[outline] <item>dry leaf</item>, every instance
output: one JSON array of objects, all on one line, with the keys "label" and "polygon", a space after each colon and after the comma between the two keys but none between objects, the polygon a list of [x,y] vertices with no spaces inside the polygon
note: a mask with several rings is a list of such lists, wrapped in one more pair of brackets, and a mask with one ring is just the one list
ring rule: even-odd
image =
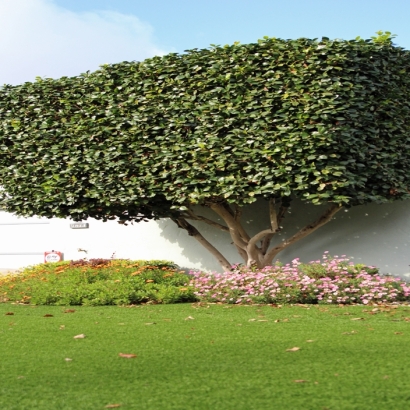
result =
[{"label": "dry leaf", "polygon": [[14,313],[12,312],[6,312],[5,315],[14,315]]},{"label": "dry leaf", "polygon": [[53,317],[53,315],[51,314],[45,314],[44,317]]},{"label": "dry leaf", "polygon": [[121,407],[121,404],[109,404],[104,407],[106,408],[117,408]]},{"label": "dry leaf", "polygon": [[75,339],[84,339],[86,337],[85,334],[80,334],[73,337]]},{"label": "dry leaf", "polygon": [[350,320],[355,321],[360,320],[364,320],[364,318],[359,317],[357,318],[353,318]]},{"label": "dry leaf", "polygon": [[185,320],[193,320],[195,319],[191,316],[187,316],[189,317],[185,318]]},{"label": "dry leaf", "polygon": [[249,322],[253,322],[257,320],[253,318],[248,320]]},{"label": "dry leaf", "polygon": [[309,381],[307,380],[300,379],[298,380],[294,380],[295,383],[304,383]]},{"label": "dry leaf", "polygon": [[402,335],[404,333],[402,332],[394,332],[394,334],[398,335]]},{"label": "dry leaf", "polygon": [[67,309],[62,313],[73,313],[76,311],[73,309]]},{"label": "dry leaf", "polygon": [[314,342],[314,340],[306,340],[306,342],[311,343],[309,342]]},{"label": "dry leaf", "polygon": [[283,322],[287,322],[290,320],[286,318],[281,321]]},{"label": "dry leaf", "polygon": [[64,360],[68,362],[73,360],[70,358],[65,358]]},{"label": "dry leaf", "polygon": [[66,329],[65,328],[65,325],[60,325],[59,329],[62,330]]},{"label": "dry leaf", "polygon": [[145,325],[154,325],[157,323],[155,322],[149,322],[145,323]]},{"label": "dry leaf", "polygon": [[135,358],[138,356],[134,354],[129,354],[119,353],[119,356],[123,358],[132,359],[130,358]]},{"label": "dry leaf", "polygon": [[294,348],[286,349],[286,351],[290,352],[294,352],[300,350],[300,347],[292,347]]},{"label": "dry leaf", "polygon": [[278,319],[273,321],[275,322],[273,323],[277,323],[281,321]]}]

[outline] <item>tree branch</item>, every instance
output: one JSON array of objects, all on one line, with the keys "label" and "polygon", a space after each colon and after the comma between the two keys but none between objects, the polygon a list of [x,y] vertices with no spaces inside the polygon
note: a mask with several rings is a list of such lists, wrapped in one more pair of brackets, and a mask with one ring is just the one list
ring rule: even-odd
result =
[{"label": "tree branch", "polygon": [[[221,217],[225,222],[228,226],[230,234],[233,240],[235,245],[236,245],[242,249],[246,249],[247,245],[247,239],[245,239],[249,237],[239,223],[223,205],[216,203],[210,203],[209,207]],[[246,237],[242,237],[242,231],[246,236]]]},{"label": "tree branch", "polygon": [[189,219],[202,221],[208,224],[226,232],[229,232],[229,228],[223,225],[209,219],[205,217],[199,215],[193,214],[195,213],[191,210],[189,210],[187,211],[188,215],[186,217],[184,214],[183,218],[185,219]]},{"label": "tree branch", "polygon": [[274,200],[273,198],[269,200],[269,215],[270,219],[271,229],[273,232],[273,233],[277,232],[278,228],[279,228],[278,223],[278,217],[275,206],[275,198]]},{"label": "tree branch", "polygon": [[331,220],[333,217],[342,207],[336,204],[332,204],[317,220],[303,228],[290,238],[286,240],[281,244],[271,249],[265,256],[263,261],[263,265],[267,266],[279,252],[283,251],[283,250],[297,241],[305,237],[313,232]]},{"label": "tree branch", "polygon": [[242,215],[242,211],[241,207],[240,207],[236,204],[234,204],[234,218],[236,221],[240,221],[240,219]]},{"label": "tree branch", "polygon": [[215,256],[220,264],[226,271],[230,271],[232,266],[226,258],[209,242],[203,237],[195,227],[187,222],[184,218],[180,217],[181,218],[171,218],[177,225],[178,227],[187,231],[189,236],[192,236],[214,256]]},{"label": "tree branch", "polygon": [[271,239],[273,238],[274,234],[268,234],[263,238],[261,246],[261,251],[262,255],[265,255],[270,245]]}]

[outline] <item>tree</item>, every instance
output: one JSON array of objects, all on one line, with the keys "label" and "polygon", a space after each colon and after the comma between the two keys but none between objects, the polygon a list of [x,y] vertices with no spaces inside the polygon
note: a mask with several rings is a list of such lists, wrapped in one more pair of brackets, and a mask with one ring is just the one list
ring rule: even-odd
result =
[{"label": "tree", "polygon": [[[197,220],[227,232],[247,265],[267,266],[284,249],[328,222],[342,206],[354,206],[371,202],[382,203],[410,197],[410,52],[392,44],[391,38],[379,34],[372,40],[350,40],[311,39],[285,40],[266,37],[254,44],[218,46],[134,62],[100,66],[100,70],[71,78],[43,79],[17,86],[6,85],[0,91],[0,207],[21,216],[66,217],[79,221],[91,217],[104,220],[117,219],[121,223],[168,217],[208,249],[226,270],[232,265],[189,221]],[[269,246],[273,235],[279,231],[291,199],[297,197],[314,204],[329,204],[322,216],[276,247]],[[259,198],[266,198],[271,225],[251,238],[241,223],[241,209]],[[201,216],[200,207],[210,208],[218,216],[219,221]]]}]

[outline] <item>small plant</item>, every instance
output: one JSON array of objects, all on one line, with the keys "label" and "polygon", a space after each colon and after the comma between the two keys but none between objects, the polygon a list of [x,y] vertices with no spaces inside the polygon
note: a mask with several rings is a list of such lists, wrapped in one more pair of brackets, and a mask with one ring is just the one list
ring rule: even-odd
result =
[{"label": "small plant", "polygon": [[345,257],[330,257],[326,252],[321,260],[303,263],[296,259],[291,264],[283,265],[279,264],[261,269],[251,269],[241,266],[235,266],[233,270],[222,274],[212,273],[192,272],[193,278],[190,283],[195,289],[195,295],[202,301],[240,304],[263,303],[279,304],[290,303],[302,303],[347,304],[360,303],[364,304],[380,302],[384,303],[410,300],[410,285],[399,278],[379,275],[377,268],[360,264],[355,264]]},{"label": "small plant", "polygon": [[150,261],[135,261],[116,259],[105,259],[97,258],[36,265],[24,269],[20,274],[7,276],[0,278],[0,302],[10,301],[40,305],[117,305],[147,303],[176,303],[196,300],[192,289],[188,287],[189,277],[172,262],[156,260]]}]

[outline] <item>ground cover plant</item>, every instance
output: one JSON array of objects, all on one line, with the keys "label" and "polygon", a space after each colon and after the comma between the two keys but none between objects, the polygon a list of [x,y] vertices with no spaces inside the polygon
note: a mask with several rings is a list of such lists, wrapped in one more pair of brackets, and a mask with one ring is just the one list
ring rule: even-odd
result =
[{"label": "ground cover plant", "polygon": [[214,302],[232,304],[281,304],[298,303],[321,304],[368,304],[410,301],[410,284],[400,278],[384,275],[380,275],[377,268],[360,264],[355,264],[346,257],[332,257],[325,253],[322,259],[308,263],[301,263],[297,258],[290,264],[278,264],[260,269],[237,265],[228,272],[222,273],[191,271],[188,275],[171,262],[161,261],[137,261],[106,259],[97,259],[36,265],[25,269],[19,274],[13,274],[0,278],[0,301],[13,301],[21,303],[41,305],[118,305],[149,303],[176,303],[193,301]]},{"label": "ground cover plant", "polygon": [[[227,244],[233,244],[246,265],[261,267],[269,266],[282,251],[330,221],[341,208],[370,203],[385,203],[410,198],[410,51],[393,44],[391,33],[380,33],[369,39],[282,39],[265,37],[257,42],[189,50],[182,54],[173,53],[141,61],[104,65],[97,71],[58,79],[42,78],[16,86],[5,85],[0,90],[0,205],[4,210],[23,216],[61,217],[81,221],[90,217],[103,220],[116,220],[123,224],[168,217],[213,254],[226,271],[232,265],[218,248],[200,234],[203,223],[229,233]],[[283,241],[271,242],[280,230],[294,197],[322,207],[320,216]],[[266,200],[264,227],[258,233],[254,222],[263,216],[254,214],[244,221],[243,208],[262,198]]]},{"label": "ground cover plant", "polygon": [[35,265],[24,269],[21,273],[0,277],[0,301],[15,301],[39,305],[117,305],[143,303],[175,303],[195,300],[192,289],[187,287],[189,279],[184,271],[180,271],[176,265],[167,261],[136,261],[113,259],[83,259],[76,261],[68,261]]},{"label": "ground cover plant", "polygon": [[296,303],[345,304],[358,303],[362,304],[381,303],[388,303],[402,301],[410,301],[410,284],[399,278],[386,275],[380,275],[377,268],[360,264],[355,264],[344,255],[340,257],[330,257],[326,251],[322,259],[308,263],[301,263],[297,258],[287,265],[278,264],[260,269],[252,269],[242,266],[234,267],[233,271],[222,273],[212,273],[192,272],[193,278],[190,283],[199,299],[210,302],[235,303]]},{"label": "ground cover plant", "polygon": [[407,409],[410,401],[410,307],[406,306],[285,306],[281,308],[269,306],[245,306],[198,303],[191,304],[91,307],[33,306],[3,303],[0,308],[0,408],[10,410],[81,410],[115,408],[126,409],[259,410],[284,409],[307,410],[330,409],[334,410],[357,409],[364,410]]}]

